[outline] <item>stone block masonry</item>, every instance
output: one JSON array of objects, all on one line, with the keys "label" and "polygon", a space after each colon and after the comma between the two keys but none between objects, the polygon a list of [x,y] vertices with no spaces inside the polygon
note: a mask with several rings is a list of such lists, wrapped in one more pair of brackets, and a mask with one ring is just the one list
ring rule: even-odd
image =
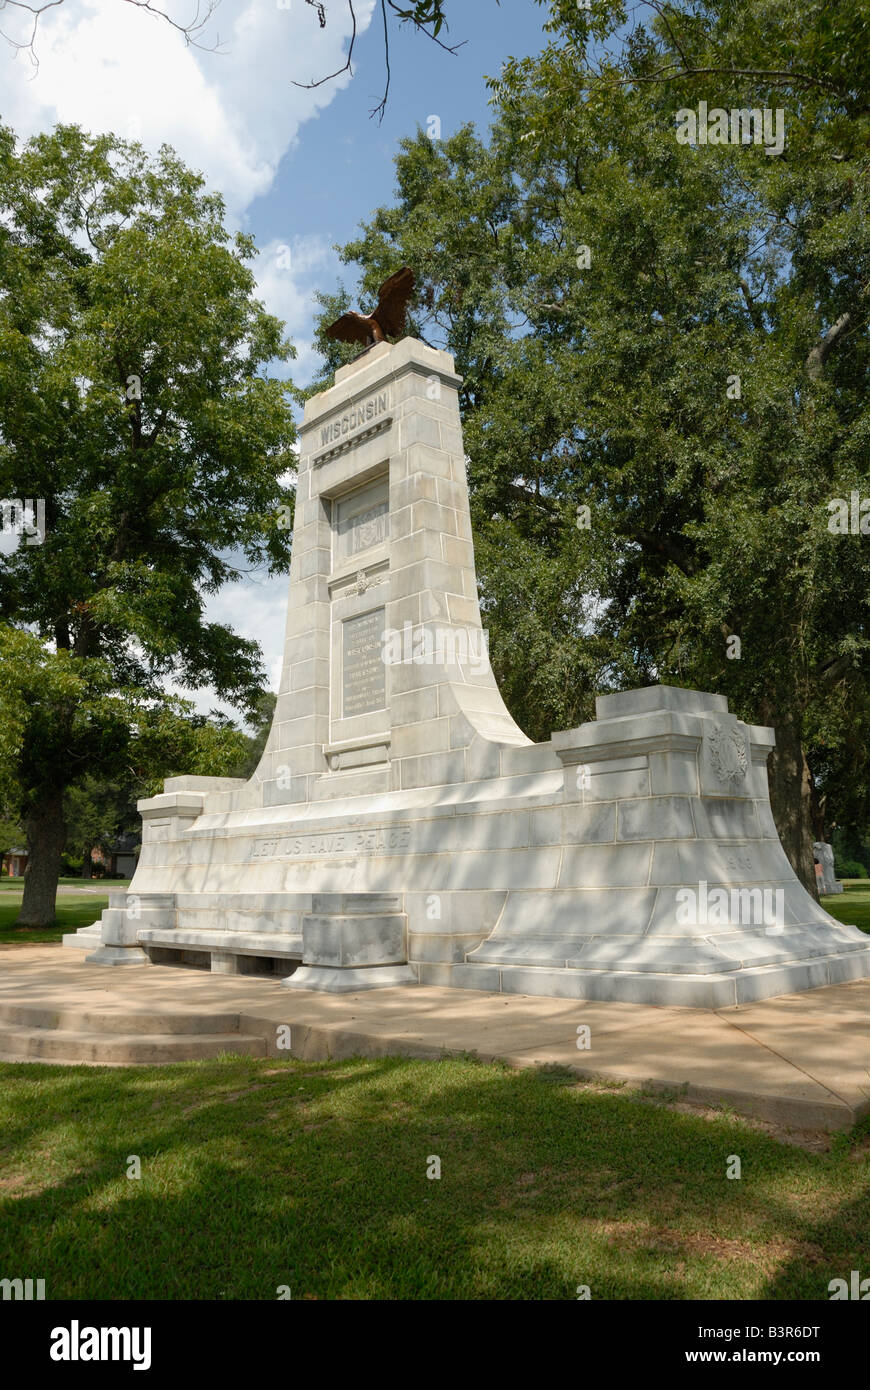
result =
[{"label": "stone block masonry", "polygon": [[[127,894],[113,894],[95,947],[93,927],[68,938],[98,964],[209,963],[216,974],[274,972],[288,988],[346,992],[422,984],[519,994],[713,1009],[870,976],[870,939],[832,919],[800,886],[780,845],[770,811],[765,765],[775,734],[735,719],[722,696],[663,686],[599,697],[595,720],[534,745],[510,718],[492,675],[479,611],[456,376],[451,358],[412,339],[378,345],[336,373],[335,386],[308,401],[303,425],[283,670],[273,725],[258,769],[250,780],[179,778],[166,782],[164,793],[141,803],[144,849]],[[742,911],[756,901],[777,904],[776,918]]]}]

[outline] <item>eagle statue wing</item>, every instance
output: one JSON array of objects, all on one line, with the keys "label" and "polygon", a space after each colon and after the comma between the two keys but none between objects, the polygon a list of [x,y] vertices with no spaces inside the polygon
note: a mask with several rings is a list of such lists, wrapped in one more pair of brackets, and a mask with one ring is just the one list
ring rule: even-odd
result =
[{"label": "eagle statue wing", "polygon": [[367,344],[372,336],[372,330],[369,318],[351,311],[344,314],[326,329],[326,337],[332,339],[346,342]]},{"label": "eagle statue wing", "polygon": [[403,267],[385,281],[380,287],[378,305],[372,315],[386,336],[394,337],[402,333],[405,329],[407,305],[415,286],[414,272],[408,267]]}]

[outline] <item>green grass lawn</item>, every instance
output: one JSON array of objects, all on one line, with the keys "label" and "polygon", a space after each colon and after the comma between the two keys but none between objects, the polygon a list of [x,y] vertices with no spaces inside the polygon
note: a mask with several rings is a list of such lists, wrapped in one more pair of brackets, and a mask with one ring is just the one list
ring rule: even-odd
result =
[{"label": "green grass lawn", "polygon": [[[208,1063],[117,1069],[0,1064],[0,1271],[7,1277],[46,1278],[48,1298],[275,1299],[280,1285],[290,1285],[293,1299],[573,1299],[582,1283],[599,1299],[828,1299],[828,1281],[865,1268],[870,1240],[870,1121],[833,1141],[829,1152],[808,1151],[727,1114],[705,1114],[557,1073],[518,1072],[469,1060],[358,1059],[320,1064],[228,1058]],[[58,926],[43,934],[14,932],[15,901],[0,899],[0,940],[49,940],[96,919],[105,898],[58,896]],[[835,916],[870,930],[870,886],[865,879],[823,904]],[[726,1179],[728,1157],[737,1154],[743,1163],[741,1180]],[[142,1179],[125,1177],[130,1154],[142,1159]],[[432,1155],[441,1160],[441,1179],[426,1179]]]},{"label": "green grass lawn", "polygon": [[842,922],[858,926],[861,930],[870,933],[870,880],[865,879],[844,880],[844,894],[822,898],[822,905],[827,912]]},{"label": "green grass lawn", "polygon": [[0,943],[42,944],[59,941],[65,932],[72,932],[97,920],[104,908],[108,906],[108,895],[74,895],[58,892],[55,924],[45,928],[21,928],[14,925],[20,909],[21,894],[20,885],[17,894],[7,893],[0,895]]},{"label": "green grass lawn", "polygon": [[[596,1299],[828,1299],[828,1281],[866,1267],[870,1236],[870,1142],[867,1125],[826,1152],[808,1152],[727,1115],[699,1114],[557,1073],[518,1072],[469,1060],[358,1059],[325,1063],[230,1058],[156,1069],[96,1069],[0,1064],[0,1268],[6,1276],[45,1278],[48,1299],[275,1299],[279,1285],[289,1285],[294,1299],[574,1299],[584,1283]],[[725,1178],[730,1154],[743,1161],[740,1180]],[[142,1179],[127,1179],[128,1155],[141,1158]],[[441,1179],[425,1176],[432,1156],[441,1159]]]}]

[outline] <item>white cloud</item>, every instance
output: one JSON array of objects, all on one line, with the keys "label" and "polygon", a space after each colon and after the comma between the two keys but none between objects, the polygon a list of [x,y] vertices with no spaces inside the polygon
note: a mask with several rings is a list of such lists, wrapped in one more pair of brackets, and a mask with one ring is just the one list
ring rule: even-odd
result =
[{"label": "white cloud", "polygon": [[317,306],[314,299],[315,288],[333,279],[339,267],[339,261],[326,237],[310,236],[296,238],[291,236],[287,241],[273,240],[262,247],[254,265],[258,288],[257,293],[270,311],[285,322],[288,336],[292,339],[297,350],[297,357],[285,363],[273,363],[271,369],[274,375],[283,378],[291,377],[296,385],[305,386],[311,379],[320,361],[309,336],[312,318]]},{"label": "white cloud", "polygon": [[[186,44],[183,36],[164,19],[120,0],[69,0],[41,15],[34,45],[40,66],[35,70],[27,52],[0,51],[0,81],[3,91],[3,119],[23,138],[61,123],[76,123],[92,133],[112,131],[123,137],[140,139],[149,150],[170,143],[186,163],[203,171],[209,184],[224,194],[231,217],[240,220],[252,200],[270,188],[280,159],[295,142],[300,125],[328,104],[349,79],[347,73],[314,90],[303,90],[292,83],[319,78],[342,66],[351,27],[345,6],[330,6],[327,28],[320,29],[315,8],[295,0],[284,10],[273,0],[252,0],[236,11],[218,8],[197,41],[203,46],[222,40],[219,53]],[[21,40],[28,15],[7,7],[2,11],[2,31]],[[168,0],[167,13],[180,24],[192,19],[194,0]],[[370,22],[375,0],[359,0],[357,28],[361,34]]]}]

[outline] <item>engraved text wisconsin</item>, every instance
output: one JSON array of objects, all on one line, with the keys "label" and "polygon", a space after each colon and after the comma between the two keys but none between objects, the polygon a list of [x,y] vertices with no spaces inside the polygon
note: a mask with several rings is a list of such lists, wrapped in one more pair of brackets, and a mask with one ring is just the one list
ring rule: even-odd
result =
[{"label": "engraved text wisconsin", "polygon": [[370,425],[389,410],[389,392],[382,392],[362,402],[321,428],[320,433],[320,447],[339,441]]}]

